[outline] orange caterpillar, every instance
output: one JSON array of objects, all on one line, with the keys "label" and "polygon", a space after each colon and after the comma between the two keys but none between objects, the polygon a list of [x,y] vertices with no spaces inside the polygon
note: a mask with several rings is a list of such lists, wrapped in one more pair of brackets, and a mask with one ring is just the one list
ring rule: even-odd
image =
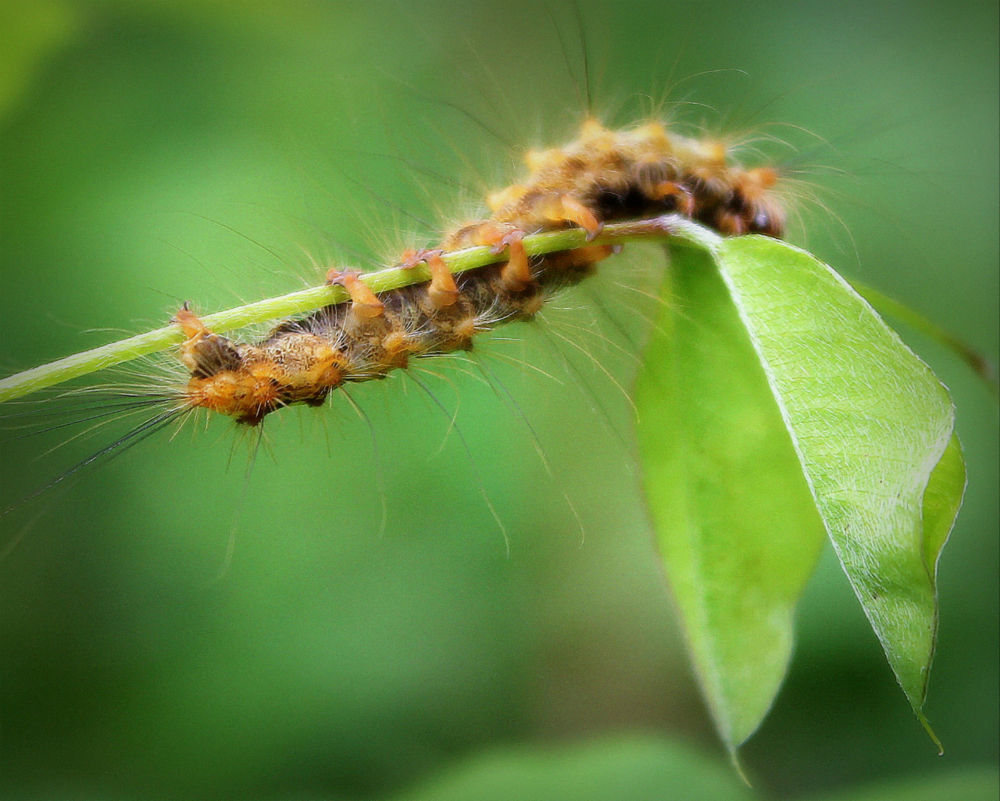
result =
[{"label": "orange caterpillar", "polygon": [[[181,359],[192,375],[183,396],[184,409],[202,408],[232,416],[237,422],[254,426],[276,409],[299,402],[318,407],[332,390],[344,384],[382,378],[392,370],[407,366],[410,358],[471,349],[474,335],[508,321],[532,319],[551,293],[580,281],[592,272],[594,264],[612,253],[611,246],[591,245],[530,260],[521,241],[524,236],[579,225],[594,239],[608,222],[644,220],[675,212],[729,236],[756,233],[781,237],[786,215],[774,191],[778,171],[768,167],[746,168],[735,162],[725,144],[678,136],[656,122],[616,132],[588,120],[578,140],[559,148],[527,155],[528,178],[488,198],[492,216],[445,234],[439,249],[404,253],[402,268],[426,262],[432,277],[430,281],[376,295],[360,280],[358,271],[330,271],[327,283],[342,285],[350,295],[350,304],[330,305],[304,318],[280,322],[259,344],[241,344],[210,332],[186,306],[175,317],[188,339],[181,345]],[[507,255],[507,262],[453,275],[442,257],[442,252],[486,244]]]}]

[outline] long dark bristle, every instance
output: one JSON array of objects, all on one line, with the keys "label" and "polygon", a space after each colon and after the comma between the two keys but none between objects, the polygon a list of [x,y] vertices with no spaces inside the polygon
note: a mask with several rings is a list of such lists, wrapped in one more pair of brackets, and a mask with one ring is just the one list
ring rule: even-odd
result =
[{"label": "long dark bristle", "polygon": [[0,419],[20,419],[25,421],[21,428],[29,428],[34,421],[40,418],[62,417],[69,418],[62,422],[37,428],[17,435],[0,439],[0,444],[16,441],[92,421],[123,416],[170,402],[168,398],[149,398],[114,404],[99,405],[59,410],[40,410],[36,413],[25,412],[2,416]]},{"label": "long dark bristle", "polygon": [[[42,495],[72,476],[84,470],[104,463],[123,454],[137,444],[168,426],[190,411],[187,407],[172,405],[172,407],[142,422],[109,444],[102,447],[29,494],[0,512],[0,516],[6,515]],[[73,421],[32,433],[43,433],[83,421]],[[159,398],[155,403],[164,403]]]}]

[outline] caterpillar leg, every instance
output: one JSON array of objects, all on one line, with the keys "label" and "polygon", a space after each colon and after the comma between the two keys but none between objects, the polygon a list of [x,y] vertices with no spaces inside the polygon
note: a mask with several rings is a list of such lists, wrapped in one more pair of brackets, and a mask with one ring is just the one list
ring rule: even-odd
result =
[{"label": "caterpillar leg", "polygon": [[448,250],[470,247],[489,246],[494,254],[498,254],[508,250],[508,260],[501,269],[500,279],[504,289],[510,292],[518,292],[525,289],[534,282],[529,260],[522,241],[525,232],[511,224],[486,220],[467,225],[445,239],[444,248]]},{"label": "caterpillar leg", "polygon": [[181,328],[187,340],[184,345],[191,341],[210,334],[210,330],[206,327],[199,317],[190,310],[189,303],[185,302],[180,310],[179,310],[169,322],[178,324]]},{"label": "caterpillar leg", "polygon": [[189,307],[186,302],[170,321],[180,326],[186,338],[180,347],[180,360],[194,377],[213,375],[225,369],[230,369],[241,361],[238,350],[228,338],[213,333]]},{"label": "caterpillar leg", "polygon": [[558,224],[567,222],[577,225],[587,231],[587,240],[592,240],[598,236],[605,225],[597,219],[592,211],[580,201],[568,194],[559,193],[541,195],[533,202],[536,212],[549,222]]},{"label": "caterpillar leg", "polygon": [[455,281],[454,276],[443,259],[441,250],[425,250],[415,251],[411,250],[405,252],[400,266],[404,269],[412,269],[422,263],[426,264],[432,276],[428,289],[428,297],[434,308],[439,310],[451,306],[458,300],[460,293]]},{"label": "caterpillar leg", "polygon": [[369,319],[383,315],[384,304],[364,282],[360,280],[362,273],[356,270],[339,270],[333,268],[327,273],[326,282],[329,286],[336,285],[343,286],[351,297],[351,310],[358,318]]},{"label": "caterpillar leg", "polygon": [[493,253],[500,253],[507,250],[508,260],[501,269],[500,277],[505,289],[511,292],[519,292],[525,290],[534,280],[529,261],[523,242],[524,232],[518,229],[486,222],[478,231],[478,237],[483,245],[490,245]]},{"label": "caterpillar leg", "polygon": [[193,374],[198,370],[199,362],[197,353],[201,342],[212,334],[199,318],[191,311],[186,301],[170,322],[179,324],[186,338],[181,345],[180,359],[187,369]]}]

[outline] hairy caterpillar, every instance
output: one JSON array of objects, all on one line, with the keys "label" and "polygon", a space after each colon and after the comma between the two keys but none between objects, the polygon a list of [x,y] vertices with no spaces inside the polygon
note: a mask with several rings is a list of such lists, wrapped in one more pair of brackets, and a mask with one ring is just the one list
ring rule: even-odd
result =
[{"label": "hairy caterpillar", "polygon": [[[192,375],[183,399],[186,406],[220,412],[255,426],[269,413],[292,403],[320,406],[331,390],[344,384],[381,378],[394,369],[408,366],[409,358],[471,349],[473,336],[508,321],[533,319],[549,294],[585,279],[594,264],[612,253],[610,246],[591,246],[543,256],[532,264],[520,241],[526,235],[576,224],[596,238],[606,223],[619,220],[643,225],[643,220],[674,212],[709,225],[724,234],[761,233],[780,236],[786,213],[771,190],[779,176],[773,168],[746,168],[734,163],[723,143],[697,141],[675,135],[656,122],[632,130],[610,131],[588,120],[577,143],[527,156],[532,172],[524,183],[510,186],[489,198],[494,214],[486,221],[470,223],[444,236],[441,248],[410,254],[408,267],[424,260],[433,276],[429,282],[376,296],[356,272],[331,269],[329,281],[345,286],[351,298],[350,306],[329,306],[306,318],[280,323],[258,345],[239,345],[210,332],[186,307],[176,316],[187,337],[180,356]],[[495,245],[507,251],[508,260],[502,265],[462,273],[457,283],[441,253],[477,245]],[[647,224],[655,231],[658,222],[651,218]]]},{"label": "hairy caterpillar", "polygon": [[[56,693],[74,711],[77,695],[108,710],[99,721],[70,721],[70,711],[38,725],[43,731],[72,731],[71,743],[134,732],[140,745],[123,746],[134,756],[143,745],[182,756],[192,764],[192,774],[217,768],[221,745],[235,730],[264,731],[272,742],[294,743],[297,735],[276,711],[262,723],[238,709],[263,709],[274,685],[294,701],[300,697],[276,676],[301,676],[311,669],[295,641],[337,652],[341,696],[369,682],[372,662],[402,665],[396,687],[404,703],[374,692],[333,701],[322,691],[302,693],[303,704],[347,716],[349,730],[363,734],[312,768],[332,785],[355,788],[383,767],[383,778],[374,783],[381,788],[409,780],[431,757],[399,758],[411,752],[395,743],[375,768],[363,757],[385,726],[399,727],[401,708],[424,710],[412,687],[436,688],[451,682],[452,691],[433,694],[435,704],[443,695],[456,713],[447,731],[419,730],[442,749],[464,750],[479,737],[490,740],[511,729],[558,734],[603,729],[613,721],[699,729],[692,689],[665,678],[662,654],[670,650],[657,632],[665,617],[653,573],[626,569],[624,555],[645,548],[645,531],[633,489],[618,448],[602,430],[574,376],[537,353],[548,343],[538,341],[523,358],[558,376],[563,386],[522,367],[503,376],[540,431],[561,483],[571,487],[587,523],[587,548],[579,548],[579,532],[542,472],[517,423],[489,388],[459,375],[460,424],[514,540],[514,563],[504,563],[496,531],[475,494],[468,502],[459,490],[473,483],[461,453],[457,459],[433,458],[449,422],[416,394],[402,398],[406,382],[376,382],[357,387],[359,402],[379,428],[381,459],[393,489],[392,530],[407,533],[374,548],[370,539],[379,526],[368,434],[349,409],[310,413],[310,420],[333,420],[326,438],[320,422],[300,437],[294,423],[269,435],[276,459],[259,458],[247,510],[241,517],[240,550],[221,592],[226,601],[204,615],[176,611],[203,597],[202,582],[213,576],[230,526],[234,477],[225,473],[228,437],[217,428],[199,436],[179,435],[171,445],[140,450],[80,486],[42,519],[5,567],[5,609],[12,610],[4,652],[13,663],[17,654],[52,654],[51,667],[36,673],[67,689]],[[213,265],[250,273],[249,261],[284,270],[295,261],[293,236],[259,228],[250,214],[234,224],[219,196],[253,201],[269,173],[256,158],[252,142],[216,143],[213,157],[233,160],[238,178],[221,179],[196,147],[183,155],[194,164],[196,187],[177,188],[177,175],[156,169],[165,155],[113,158],[84,134],[53,171],[66,174],[76,161],[105,165],[103,178],[89,173],[85,210],[91,216],[78,220],[64,212],[42,225],[40,212],[4,215],[14,232],[28,222],[18,247],[5,252],[18,257],[3,293],[14,307],[4,321],[6,357],[24,366],[64,352],[74,326],[108,324],[137,329],[136,316],[159,324],[188,297],[199,300],[199,309],[223,305],[228,297],[210,296]],[[273,260],[228,232],[216,232],[215,240],[200,242],[198,234],[213,225],[177,224],[165,236],[172,245],[158,252],[157,234],[143,228],[143,237],[131,238],[122,222],[156,216],[158,209],[190,208],[225,221],[273,248],[291,242],[282,259]],[[900,242],[872,256],[866,220],[851,221],[864,264],[884,270],[878,283],[899,291],[916,281],[921,262],[896,255]],[[521,717],[502,711],[486,735],[475,723],[485,717],[460,711],[463,687],[477,687],[475,704],[507,710],[508,692],[492,691],[486,678],[511,675],[529,710]],[[742,42],[755,41],[755,48],[780,54],[782,17],[767,16],[767,26],[746,28],[746,16],[720,13],[713,39],[725,40],[725,29],[739,24]],[[39,157],[33,176],[11,186],[28,209],[34,196],[59,210],[71,203],[51,201],[58,182]],[[977,301],[988,294],[956,267],[949,278],[934,276],[931,297]],[[927,231],[928,192],[890,193],[888,203],[901,211],[911,233]],[[27,686],[26,702],[9,699],[7,720],[28,718],[30,700],[42,698],[43,679],[32,682],[27,658],[17,663],[18,688]],[[167,697],[157,654],[165,654],[179,676],[169,685],[188,688],[181,701],[164,700],[158,711],[141,699]],[[78,768],[97,785],[126,781],[96,775],[116,763],[111,751],[91,751],[93,765]],[[252,655],[243,661],[227,658],[242,652],[236,618],[253,619],[268,637],[246,637]],[[747,65],[760,75],[760,66],[740,50],[706,59],[705,67]],[[378,38],[370,33],[348,54],[372,69]],[[50,318],[31,273],[59,288]],[[936,221],[962,210],[969,224],[977,220],[966,204],[935,203]],[[318,102],[324,82],[310,72],[297,73],[313,95],[310,106],[335,106]],[[27,440],[7,463],[38,472]],[[12,501],[32,491],[37,480],[9,475]],[[167,279],[154,273],[157,261],[189,264],[190,276],[174,273]],[[397,35],[390,49],[411,57],[422,46],[410,36]],[[209,733],[202,754],[175,744],[188,735]],[[520,107],[531,105],[535,88],[527,77],[515,86]],[[111,174],[131,175],[142,203],[118,188]],[[38,762],[59,774],[59,751],[39,748]],[[155,72],[196,82],[189,71],[157,62]],[[961,172],[936,140],[934,153],[950,176]],[[845,109],[862,91],[855,84],[842,90],[835,108]],[[407,127],[436,107],[419,105],[396,124]],[[680,49],[681,43],[639,46],[648,69],[655,49]],[[531,659],[527,687],[515,677],[522,674],[506,660]],[[178,794],[187,786],[164,762],[164,780]],[[544,579],[524,557],[538,553],[551,566]],[[563,69],[550,36],[546,58],[550,74]],[[199,670],[219,678],[214,693],[193,681]],[[797,781],[774,765],[770,782],[781,787]],[[831,741],[795,735],[828,757]],[[259,778],[274,763],[261,759],[245,775]],[[27,349],[27,331],[48,351],[35,356]],[[129,697],[104,689],[127,677]],[[792,712],[775,718],[776,732],[787,732]],[[324,248],[303,235],[309,250],[325,262]],[[596,579],[596,567],[622,566],[606,579]],[[241,282],[237,289],[246,298],[265,295]],[[929,61],[917,43],[899,49]],[[320,712],[310,734],[328,730]],[[46,626],[26,608],[49,611]],[[435,38],[448,42],[463,33],[442,31]],[[16,775],[28,773],[29,762],[13,762]],[[586,453],[571,448],[574,439],[588,440]],[[275,95],[273,113],[291,116]],[[364,671],[354,664],[351,654],[368,658]],[[958,130],[952,133],[956,153],[964,150]],[[87,267],[84,275],[69,273],[72,262]],[[818,598],[815,607],[828,611],[837,605]],[[184,637],[171,638],[169,626],[184,628]],[[535,38],[519,46],[537,55]],[[684,65],[681,75],[698,71],[702,64]],[[503,349],[504,343],[485,343],[482,350]],[[776,118],[802,119],[794,113],[776,112]],[[449,65],[435,63],[434,81]],[[906,213],[907,203],[919,205],[919,215]],[[514,587],[527,586],[531,592],[515,597]],[[621,668],[623,653],[637,669]],[[323,118],[339,134],[338,118]],[[517,330],[511,336],[531,338],[531,331]],[[726,107],[725,99],[710,98],[711,105]],[[381,421],[384,404],[397,404]],[[391,172],[377,186],[393,185]],[[634,40],[617,43],[624,54]],[[124,610],[135,607],[140,614],[129,618]],[[177,248],[194,251],[190,261]]]}]

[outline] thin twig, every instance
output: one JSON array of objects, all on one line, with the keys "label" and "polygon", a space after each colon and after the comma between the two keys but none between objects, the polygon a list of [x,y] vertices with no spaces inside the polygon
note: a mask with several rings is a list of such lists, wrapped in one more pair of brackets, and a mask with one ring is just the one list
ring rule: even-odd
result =
[{"label": "thin twig", "polygon": [[[182,342],[184,337],[178,324],[172,324],[86,351],[0,379],[0,402],[8,401],[63,382],[167,349]],[[668,240],[682,246],[713,249],[718,238],[714,233],[678,215],[669,215],[653,219],[607,225],[601,235],[591,242],[586,241],[586,233],[580,229],[541,233],[526,237],[523,242],[528,255],[537,256],[573,249],[590,244],[620,244],[640,240]],[[212,330],[220,333],[275,319],[306,313],[347,301],[350,297],[342,287],[323,285],[203,316],[202,321]],[[364,275],[362,279],[376,294],[431,280],[429,269],[422,264],[412,268],[394,267]],[[494,253],[490,247],[476,247],[442,254],[452,273],[460,273],[505,260],[505,253]]]}]

